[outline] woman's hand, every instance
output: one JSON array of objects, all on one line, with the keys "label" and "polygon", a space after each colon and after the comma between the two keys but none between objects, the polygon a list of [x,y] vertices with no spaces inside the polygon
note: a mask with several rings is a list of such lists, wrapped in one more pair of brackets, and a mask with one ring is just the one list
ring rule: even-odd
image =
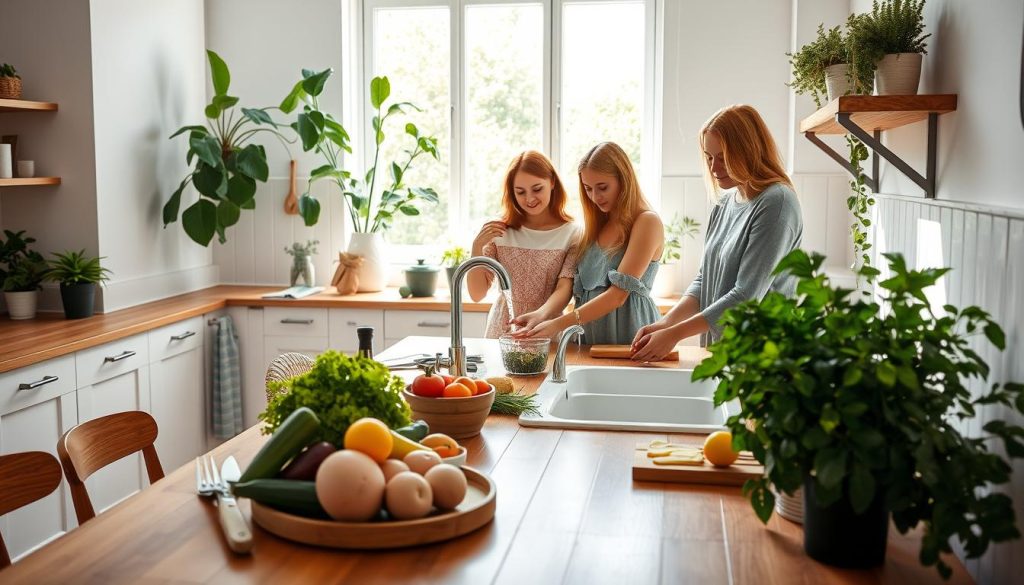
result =
[{"label": "woman's hand", "polygon": [[635,353],[640,346],[640,343],[642,339],[650,334],[664,329],[670,326],[668,322],[664,317],[658,321],[652,324],[647,325],[638,330],[631,345],[631,350]]},{"label": "woman's hand", "polygon": [[673,328],[664,328],[645,334],[639,341],[634,343],[631,359],[635,361],[650,362],[659,361],[671,352],[680,340]]},{"label": "woman's hand", "polygon": [[528,328],[524,328],[511,334],[514,338],[522,338],[545,337],[552,339],[556,339],[558,335],[564,327],[558,323],[558,319],[552,319],[543,321],[534,326]]},{"label": "woman's hand", "polygon": [[479,256],[483,254],[483,248],[488,244],[498,237],[504,236],[507,229],[507,225],[500,221],[491,221],[484,224],[472,243],[472,252],[474,256]]},{"label": "woman's hand", "polygon": [[547,315],[538,310],[520,315],[509,321],[509,324],[520,330],[528,330],[532,329],[547,319]]}]

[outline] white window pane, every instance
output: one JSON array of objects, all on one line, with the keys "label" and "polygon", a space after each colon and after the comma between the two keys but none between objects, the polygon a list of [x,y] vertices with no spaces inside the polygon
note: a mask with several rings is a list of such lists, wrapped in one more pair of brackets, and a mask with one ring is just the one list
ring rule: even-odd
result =
[{"label": "white window pane", "polygon": [[[386,237],[393,244],[419,244],[443,240],[447,232],[450,189],[449,147],[450,135],[450,36],[449,10],[446,6],[430,7],[375,9],[373,17],[373,76],[387,75],[391,86],[391,97],[387,103],[411,102],[424,111],[405,116],[396,114],[387,120],[384,130],[386,138],[381,150],[376,200],[379,201],[380,182],[387,182],[390,186],[389,162],[396,161],[403,166],[408,157],[403,151],[413,148],[413,139],[405,133],[405,123],[414,122],[421,133],[438,137],[440,162],[425,154],[417,158],[403,179],[404,186],[431,187],[441,196],[439,205],[420,202],[421,216],[397,216]],[[368,165],[372,164],[373,150],[363,155]]]},{"label": "white window pane", "polygon": [[[642,1],[568,3],[563,8],[560,152],[560,171],[570,193],[578,192],[577,165],[583,155],[597,143],[609,141],[618,143],[626,152],[639,173],[643,116],[645,43],[644,5]],[[579,217],[578,194],[570,199],[570,210]]]},{"label": "white window pane", "polygon": [[[504,174],[511,159],[525,149],[542,150],[543,82],[543,6],[539,3],[512,5],[469,5],[465,12],[465,85],[467,93],[466,118],[465,177],[468,225],[474,228],[483,222],[500,216]],[[471,243],[472,233],[455,240],[465,246]]]}]

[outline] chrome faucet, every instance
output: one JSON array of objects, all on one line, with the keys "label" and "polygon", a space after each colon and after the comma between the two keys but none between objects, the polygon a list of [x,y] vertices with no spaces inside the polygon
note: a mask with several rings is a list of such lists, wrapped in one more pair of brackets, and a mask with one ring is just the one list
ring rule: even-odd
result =
[{"label": "chrome faucet", "polygon": [[462,376],[467,374],[467,367],[466,350],[463,344],[462,325],[462,283],[467,273],[475,267],[487,267],[497,276],[499,287],[503,292],[511,288],[511,280],[506,270],[496,261],[488,257],[477,256],[461,263],[456,269],[450,281],[451,309],[451,346],[449,350],[449,356],[450,362],[449,371],[452,376]]},{"label": "chrome faucet", "polygon": [[565,383],[567,380],[566,371],[565,356],[569,343],[574,335],[578,338],[584,334],[584,328],[580,325],[574,324],[563,331],[559,339],[554,360],[552,367],[552,376],[551,381],[557,383]]}]

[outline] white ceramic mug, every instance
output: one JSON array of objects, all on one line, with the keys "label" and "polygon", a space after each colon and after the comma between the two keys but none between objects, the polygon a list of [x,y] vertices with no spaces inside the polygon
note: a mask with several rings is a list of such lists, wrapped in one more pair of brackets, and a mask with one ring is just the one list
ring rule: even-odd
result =
[{"label": "white ceramic mug", "polygon": [[10,144],[0,144],[0,178],[13,178],[12,167],[12,150]]},{"label": "white ceramic mug", "polygon": [[34,165],[34,161],[30,160],[19,160],[17,163],[17,167],[18,177],[23,178],[29,178],[34,177],[35,173]]}]

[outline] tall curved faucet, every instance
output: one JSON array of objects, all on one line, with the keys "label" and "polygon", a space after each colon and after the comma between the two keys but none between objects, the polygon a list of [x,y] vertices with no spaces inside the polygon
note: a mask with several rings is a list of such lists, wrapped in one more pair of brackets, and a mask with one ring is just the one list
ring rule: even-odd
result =
[{"label": "tall curved faucet", "polygon": [[498,280],[499,288],[503,291],[509,290],[511,286],[511,280],[506,270],[495,260],[488,257],[478,256],[461,263],[456,269],[450,282],[451,292],[451,346],[449,350],[450,367],[449,371],[452,376],[462,376],[467,375],[466,349],[463,343],[462,326],[462,283],[467,273],[475,267],[487,267],[495,274]]},{"label": "tall curved faucet", "polygon": [[552,368],[551,381],[555,383],[563,383],[567,382],[566,373],[565,355],[569,344],[574,335],[577,339],[586,332],[581,325],[575,324],[567,328],[562,332],[558,343]]}]

